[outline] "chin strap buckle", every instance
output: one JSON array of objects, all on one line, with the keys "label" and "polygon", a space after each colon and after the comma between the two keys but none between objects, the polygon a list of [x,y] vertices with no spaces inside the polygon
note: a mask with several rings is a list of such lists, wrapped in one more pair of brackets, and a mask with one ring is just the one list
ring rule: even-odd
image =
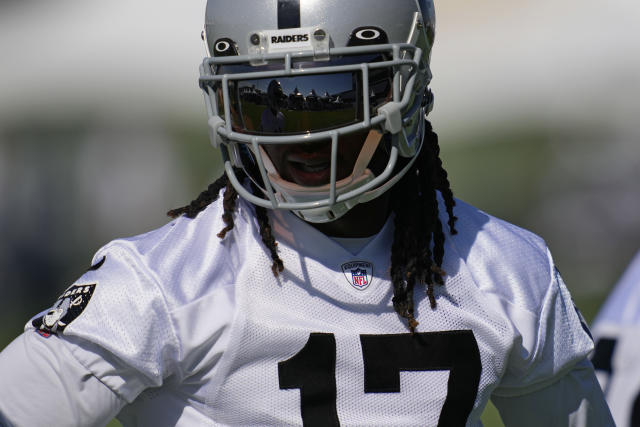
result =
[{"label": "chin strap buckle", "polygon": [[378,113],[384,115],[386,119],[384,125],[385,130],[392,134],[397,134],[401,132],[403,127],[403,123],[401,109],[401,104],[397,102],[389,102],[378,109]]},{"label": "chin strap buckle", "polygon": [[209,132],[209,136],[211,144],[214,148],[218,148],[221,143],[223,138],[218,134],[218,128],[219,128],[225,125],[225,121],[219,116],[212,116],[208,121]]}]

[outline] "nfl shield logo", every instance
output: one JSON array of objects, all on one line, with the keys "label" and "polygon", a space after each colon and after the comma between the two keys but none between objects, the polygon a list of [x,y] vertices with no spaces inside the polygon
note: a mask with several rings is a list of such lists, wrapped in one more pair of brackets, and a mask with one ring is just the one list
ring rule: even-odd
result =
[{"label": "nfl shield logo", "polygon": [[358,268],[354,270],[351,270],[353,283],[355,287],[362,287],[368,285],[367,277],[366,275],[366,271],[362,269]]},{"label": "nfl shield logo", "polygon": [[350,285],[359,290],[363,290],[369,287],[372,278],[373,268],[372,263],[365,261],[353,261],[342,264],[342,270],[346,278]]}]

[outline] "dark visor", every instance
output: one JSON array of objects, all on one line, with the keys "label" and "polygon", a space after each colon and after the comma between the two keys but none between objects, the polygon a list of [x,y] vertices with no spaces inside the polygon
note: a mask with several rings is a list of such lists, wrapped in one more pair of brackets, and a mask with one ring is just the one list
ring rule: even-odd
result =
[{"label": "dark visor", "polygon": [[[268,135],[279,134],[298,134],[331,129],[363,121],[363,94],[362,73],[358,71],[337,72],[339,73],[298,75],[293,77],[271,77],[228,81],[233,131],[244,133]],[[392,71],[390,67],[369,69],[369,100],[370,114],[374,115],[378,107],[391,100],[392,94]],[[303,69],[359,63],[369,63],[383,60],[380,55],[360,55],[335,59],[329,62],[315,63],[311,62],[297,63],[293,66]],[[233,74],[275,70],[275,66],[224,65],[217,69],[216,74]],[[215,87],[218,94],[218,100],[222,102],[222,93],[218,83]],[[220,113],[224,116],[224,111],[220,107]]]}]

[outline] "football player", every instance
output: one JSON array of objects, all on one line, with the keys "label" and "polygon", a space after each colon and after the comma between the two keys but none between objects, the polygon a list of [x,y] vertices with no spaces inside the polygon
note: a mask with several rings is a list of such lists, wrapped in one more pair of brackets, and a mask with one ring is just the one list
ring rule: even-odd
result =
[{"label": "football player", "polygon": [[[584,417],[591,426],[610,426],[612,420],[588,357],[594,346],[542,239],[453,198],[439,155],[438,139],[426,117],[432,106],[430,56],[436,30],[432,0],[268,0],[208,1],[204,37],[210,53],[201,66],[200,86],[204,91],[211,141],[221,152],[226,173],[189,205],[169,212],[176,219],[160,229],[132,238],[115,240],[96,252],[92,267],[59,297],[51,309],[33,317],[22,334],[0,354],[0,412],[5,423],[20,425],[97,425],[117,415],[124,425],[303,425],[307,426],[374,425],[478,426],[484,408],[492,398],[507,426],[566,426]],[[273,119],[261,120],[268,108]]]},{"label": "football player", "polygon": [[640,365],[638,361],[638,344],[640,340],[640,251],[632,261],[616,285],[613,291],[605,302],[593,325],[593,333],[596,343],[592,361],[614,418],[618,427],[640,427]]}]

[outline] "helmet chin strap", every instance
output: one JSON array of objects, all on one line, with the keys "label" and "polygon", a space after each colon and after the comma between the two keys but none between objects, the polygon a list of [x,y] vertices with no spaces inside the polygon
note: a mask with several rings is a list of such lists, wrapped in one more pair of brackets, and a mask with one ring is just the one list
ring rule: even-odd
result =
[{"label": "helmet chin strap", "polygon": [[[260,145],[259,150],[270,182],[275,191],[277,198],[284,202],[310,202],[321,199],[326,199],[332,185],[326,184],[321,186],[307,187],[283,179],[274,166],[264,149]],[[379,130],[371,129],[356,160],[352,173],[348,176],[336,182],[336,196],[360,187],[375,178],[374,174],[367,167],[382,139],[382,134]],[[333,221],[341,216],[359,202],[355,200],[349,200],[344,202],[337,203],[331,206],[326,206],[317,208],[292,211],[306,221],[317,223]]]}]

